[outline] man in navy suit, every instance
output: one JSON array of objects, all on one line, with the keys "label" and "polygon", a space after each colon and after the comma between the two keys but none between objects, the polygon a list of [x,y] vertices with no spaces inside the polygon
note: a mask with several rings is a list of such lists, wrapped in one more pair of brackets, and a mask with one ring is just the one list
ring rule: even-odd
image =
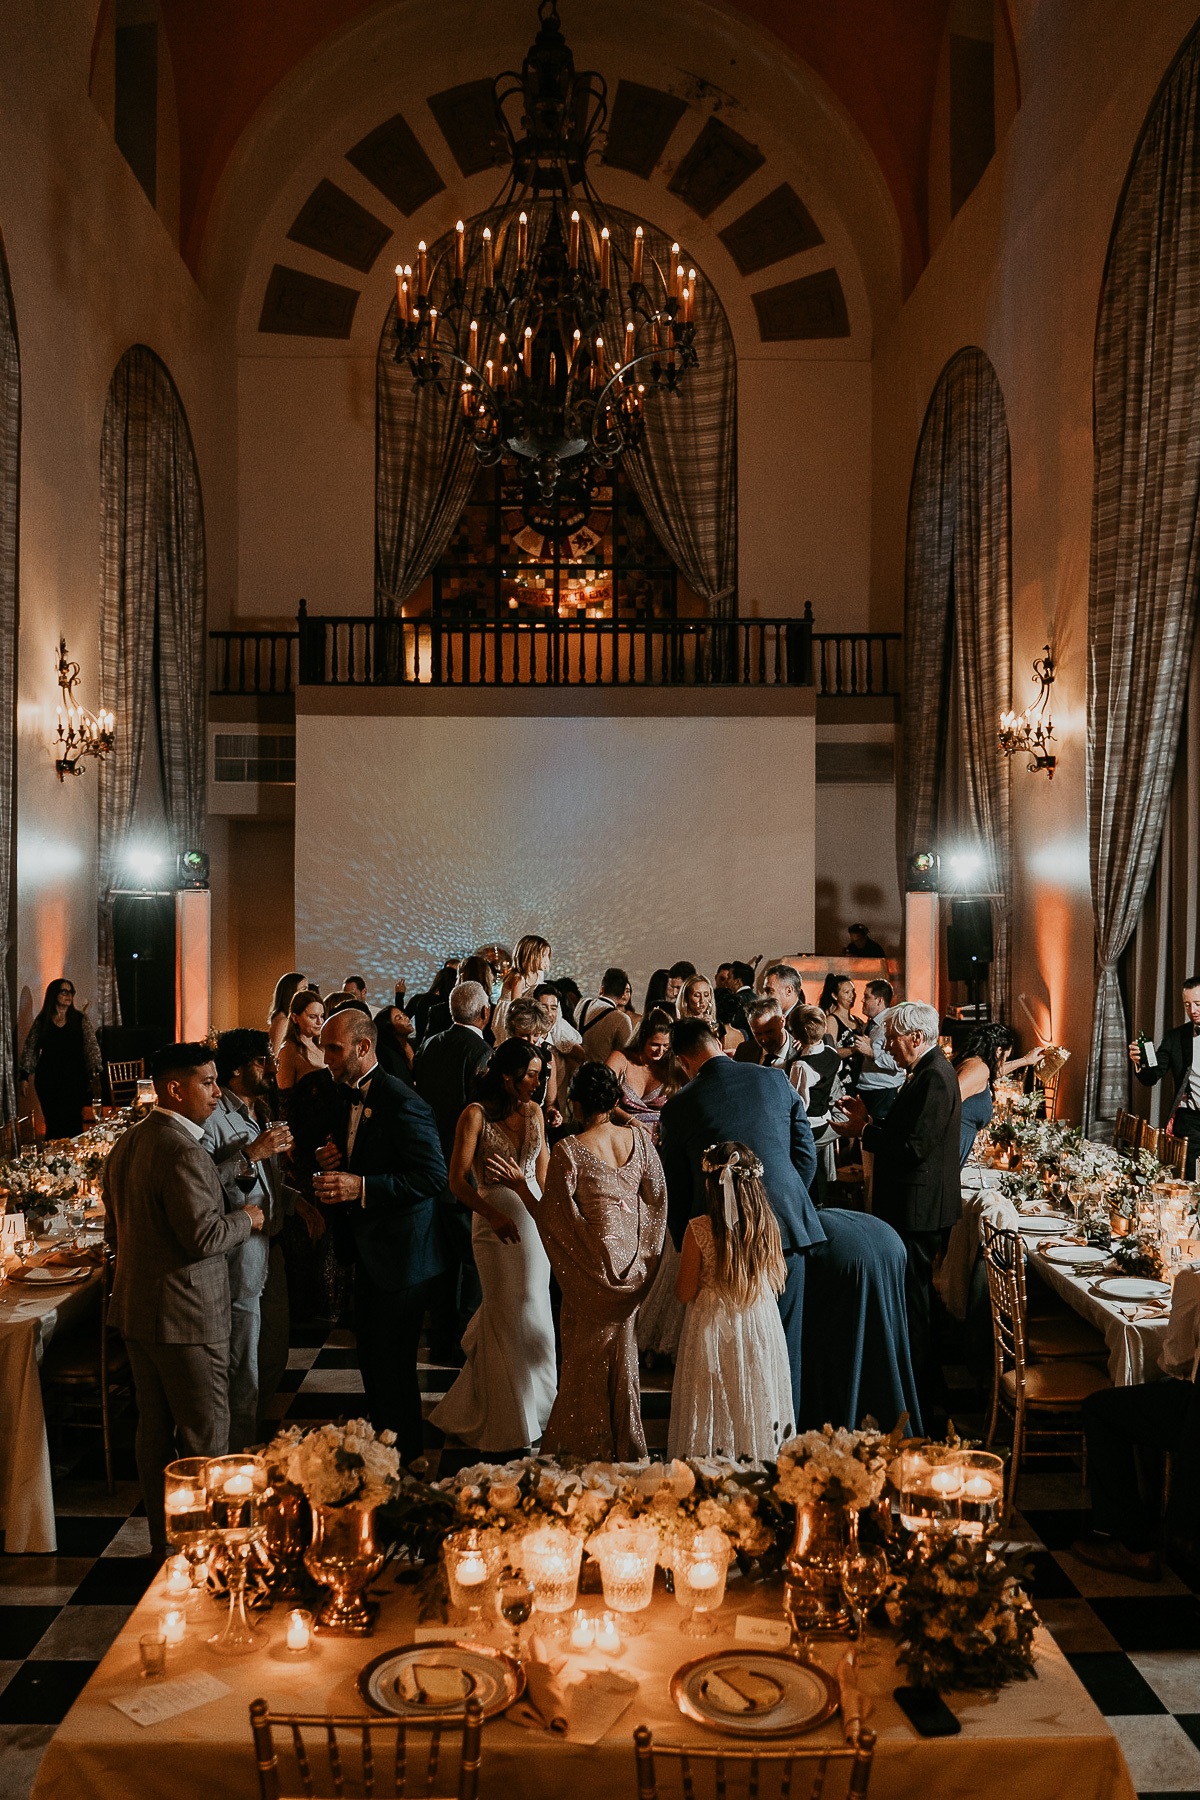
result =
[{"label": "man in navy suit", "polygon": [[826,1239],[808,1191],[816,1173],[817,1154],[803,1102],[780,1068],[735,1062],[725,1054],[704,1018],[687,1018],[672,1025],[671,1049],[689,1081],[662,1109],[659,1150],[667,1181],[669,1230],[678,1248],[689,1219],[705,1210],[702,1162],[705,1151],[717,1141],[746,1143],[763,1165],[763,1182],[778,1223],[787,1270],[787,1283],[778,1300],[791,1369],[794,1402],[798,1405],[805,1251]]},{"label": "man in navy suit", "polygon": [[408,1464],[421,1454],[423,1443],[421,1400],[417,1371],[418,1346],[426,1308],[447,1260],[439,1237],[438,1214],[447,1189],[447,1174],[434,1116],[427,1104],[379,1066],[376,1057],[377,1032],[373,1019],[356,1011],[343,1011],[328,1019],[320,1038],[325,1061],[336,1082],[350,1090],[345,1129],[337,1146],[331,1141],[316,1154],[320,1171],[313,1180],[314,1196],[325,1204],[344,1204],[357,1265],[355,1307],[359,1359],[368,1414],[375,1429],[396,1431],[402,1460]]}]

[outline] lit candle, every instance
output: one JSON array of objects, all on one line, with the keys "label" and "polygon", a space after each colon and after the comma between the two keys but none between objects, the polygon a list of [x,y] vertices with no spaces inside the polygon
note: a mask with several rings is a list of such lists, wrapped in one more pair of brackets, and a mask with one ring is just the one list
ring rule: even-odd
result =
[{"label": "lit candle", "polygon": [[693,290],[692,286],[686,286],[683,291],[683,318],[685,323],[690,323],[692,320]]},{"label": "lit candle", "polygon": [[185,1616],[181,1609],[171,1609],[163,1614],[161,1622],[161,1633],[167,1646],[177,1646],[182,1643],[186,1630]]},{"label": "lit candle", "polygon": [[457,280],[463,280],[465,263],[465,231],[464,222],[460,219],[456,224],[455,276]]},{"label": "lit candle", "polygon": [[601,290],[606,291],[610,288],[610,233],[606,226],[601,232],[600,247],[600,278],[599,283]]},{"label": "lit candle", "polygon": [[946,1496],[957,1493],[961,1490],[962,1480],[959,1470],[952,1469],[938,1469],[933,1472],[931,1479],[931,1488],[933,1492]]},{"label": "lit candle", "polygon": [[978,1474],[973,1476],[965,1483],[964,1490],[965,1495],[973,1499],[986,1499],[992,1497],[997,1490],[988,1476],[983,1474]]},{"label": "lit candle", "polygon": [[595,1647],[603,1652],[612,1653],[619,1651],[621,1642],[614,1615],[605,1611],[597,1623],[595,1630]]},{"label": "lit candle", "polygon": [[578,210],[574,210],[571,215],[569,229],[568,255],[569,265],[572,270],[576,270],[578,266],[580,235],[580,216]]},{"label": "lit candle", "polygon": [[397,303],[399,318],[406,323],[408,319],[408,309],[407,288],[403,278],[404,274],[402,265],[397,265],[395,270],[397,285]]},{"label": "lit candle", "polygon": [[687,1573],[687,1580],[692,1588],[699,1591],[710,1590],[717,1585],[720,1573],[711,1561],[702,1561],[693,1565]]},{"label": "lit candle", "polygon": [[190,1589],[191,1579],[187,1561],[183,1556],[176,1556],[169,1559],[166,1564],[167,1577],[165,1591],[169,1596],[184,1596]]},{"label": "lit candle", "polygon": [[477,353],[478,349],[478,328],[477,321],[471,320],[469,330],[469,362],[473,366],[477,363],[478,359]]},{"label": "lit candle", "polygon": [[462,406],[464,417],[469,420],[471,412],[471,388],[469,382],[463,382],[461,386]]},{"label": "lit candle", "polygon": [[671,297],[677,297],[678,285],[681,281],[683,271],[677,260],[680,253],[680,243],[674,242],[671,249],[671,270],[670,293]]},{"label": "lit candle", "polygon": [[487,1580],[487,1567],[484,1558],[475,1551],[462,1555],[457,1565],[456,1578],[460,1586],[471,1587],[480,1585]]},{"label": "lit candle", "polygon": [[519,214],[518,225],[518,266],[523,268],[526,260],[527,246],[527,214],[523,211]]},{"label": "lit candle", "polygon": [[556,383],[556,359],[555,354],[551,352],[549,358],[549,383],[552,390]]},{"label": "lit candle", "polygon": [[427,246],[425,240],[420,240],[418,246],[418,293],[422,298],[427,294],[428,280]]},{"label": "lit candle", "polygon": [[573,334],[570,356],[570,361],[572,365],[579,350],[581,341],[581,332],[577,327]]},{"label": "lit candle", "polygon": [[485,288],[491,290],[494,284],[494,267],[492,233],[490,227],[485,227],[482,234],[484,250],[483,263]]},{"label": "lit candle", "polygon": [[592,1648],[595,1642],[596,1630],[594,1621],[584,1613],[578,1611],[574,1618],[570,1640],[572,1648],[582,1650]]},{"label": "lit candle", "polygon": [[632,285],[639,285],[642,281],[644,236],[643,228],[638,226],[635,233],[632,266]]},{"label": "lit candle", "polygon": [[239,1473],[229,1477],[225,1483],[223,1492],[226,1498],[247,1498],[253,1493],[253,1481],[251,1475],[246,1473]]},{"label": "lit candle", "polygon": [[166,1507],[167,1513],[183,1513],[191,1511],[197,1508],[199,1504],[197,1497],[191,1489],[181,1488],[171,1492],[167,1498]]},{"label": "lit candle", "polygon": [[293,1610],[288,1614],[286,1636],[286,1649],[292,1652],[303,1652],[309,1649],[312,1635],[308,1614],[301,1610]]},{"label": "lit candle", "polygon": [[527,379],[532,377],[532,339],[533,335],[532,328],[527,326],[524,335],[524,368]]},{"label": "lit candle", "polygon": [[626,363],[632,362],[634,355],[635,329],[632,320],[626,324],[624,346],[624,359]]},{"label": "lit candle", "polygon": [[596,364],[599,375],[603,378],[604,370],[604,342],[602,337],[598,336],[595,341],[596,360]]},{"label": "lit candle", "polygon": [[492,359],[488,359],[485,364],[485,374],[487,382],[490,387],[494,386],[494,364]]}]

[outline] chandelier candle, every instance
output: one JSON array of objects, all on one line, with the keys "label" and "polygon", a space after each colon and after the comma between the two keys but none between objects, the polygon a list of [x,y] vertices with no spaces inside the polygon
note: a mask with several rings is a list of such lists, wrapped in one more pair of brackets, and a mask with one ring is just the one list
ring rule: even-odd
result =
[{"label": "chandelier candle", "polygon": [[455,279],[460,282],[464,281],[465,264],[464,241],[464,223],[461,219],[456,222],[455,263]]}]

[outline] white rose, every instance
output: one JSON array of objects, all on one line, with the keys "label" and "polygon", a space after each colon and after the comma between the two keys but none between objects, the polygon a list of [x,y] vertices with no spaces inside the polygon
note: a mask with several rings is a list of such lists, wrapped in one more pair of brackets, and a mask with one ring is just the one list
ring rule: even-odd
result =
[{"label": "white rose", "polygon": [[695,1487],[695,1476],[685,1461],[675,1458],[670,1465],[669,1476],[672,1491],[676,1499],[682,1500],[692,1493]]},{"label": "white rose", "polygon": [[518,1485],[511,1483],[499,1483],[491,1485],[488,1495],[488,1503],[494,1510],[502,1512],[510,1511],[518,1505],[520,1498],[520,1491]]}]

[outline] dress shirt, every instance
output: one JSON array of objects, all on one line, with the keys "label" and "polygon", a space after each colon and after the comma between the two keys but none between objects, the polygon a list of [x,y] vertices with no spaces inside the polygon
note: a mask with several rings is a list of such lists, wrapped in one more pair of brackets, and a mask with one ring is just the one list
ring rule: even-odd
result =
[{"label": "dress shirt", "polygon": [[173,1119],[180,1125],[193,1137],[196,1142],[201,1142],[205,1135],[206,1125],[198,1125],[176,1110],[156,1105],[152,1110]]},{"label": "dress shirt", "polygon": [[870,1040],[872,1048],[872,1061],[864,1063],[857,1082],[858,1091],[878,1091],[901,1087],[905,1080],[905,1073],[885,1049],[886,1026],[880,1014],[868,1022],[866,1034]]},{"label": "dress shirt", "polygon": [[1185,1092],[1180,1095],[1180,1103],[1196,1110],[1200,1110],[1200,1028],[1193,1027],[1191,1068]]},{"label": "dress shirt", "polygon": [[[252,1188],[245,1190],[248,1203],[258,1204],[269,1216],[272,1210],[270,1186],[267,1180],[263,1160],[253,1161],[246,1157],[249,1168],[247,1172],[254,1172],[255,1184]],[[248,1128],[247,1143],[253,1143],[261,1133],[263,1127],[244,1099],[228,1089],[223,1089],[223,1098]]]},{"label": "dress shirt", "polygon": [[[347,1164],[352,1155],[359,1125],[365,1113],[369,1098],[367,1090],[374,1071],[374,1067],[359,1079],[351,1105],[351,1113],[347,1136],[346,1156]],[[365,1204],[365,1183],[363,1200]]]}]

